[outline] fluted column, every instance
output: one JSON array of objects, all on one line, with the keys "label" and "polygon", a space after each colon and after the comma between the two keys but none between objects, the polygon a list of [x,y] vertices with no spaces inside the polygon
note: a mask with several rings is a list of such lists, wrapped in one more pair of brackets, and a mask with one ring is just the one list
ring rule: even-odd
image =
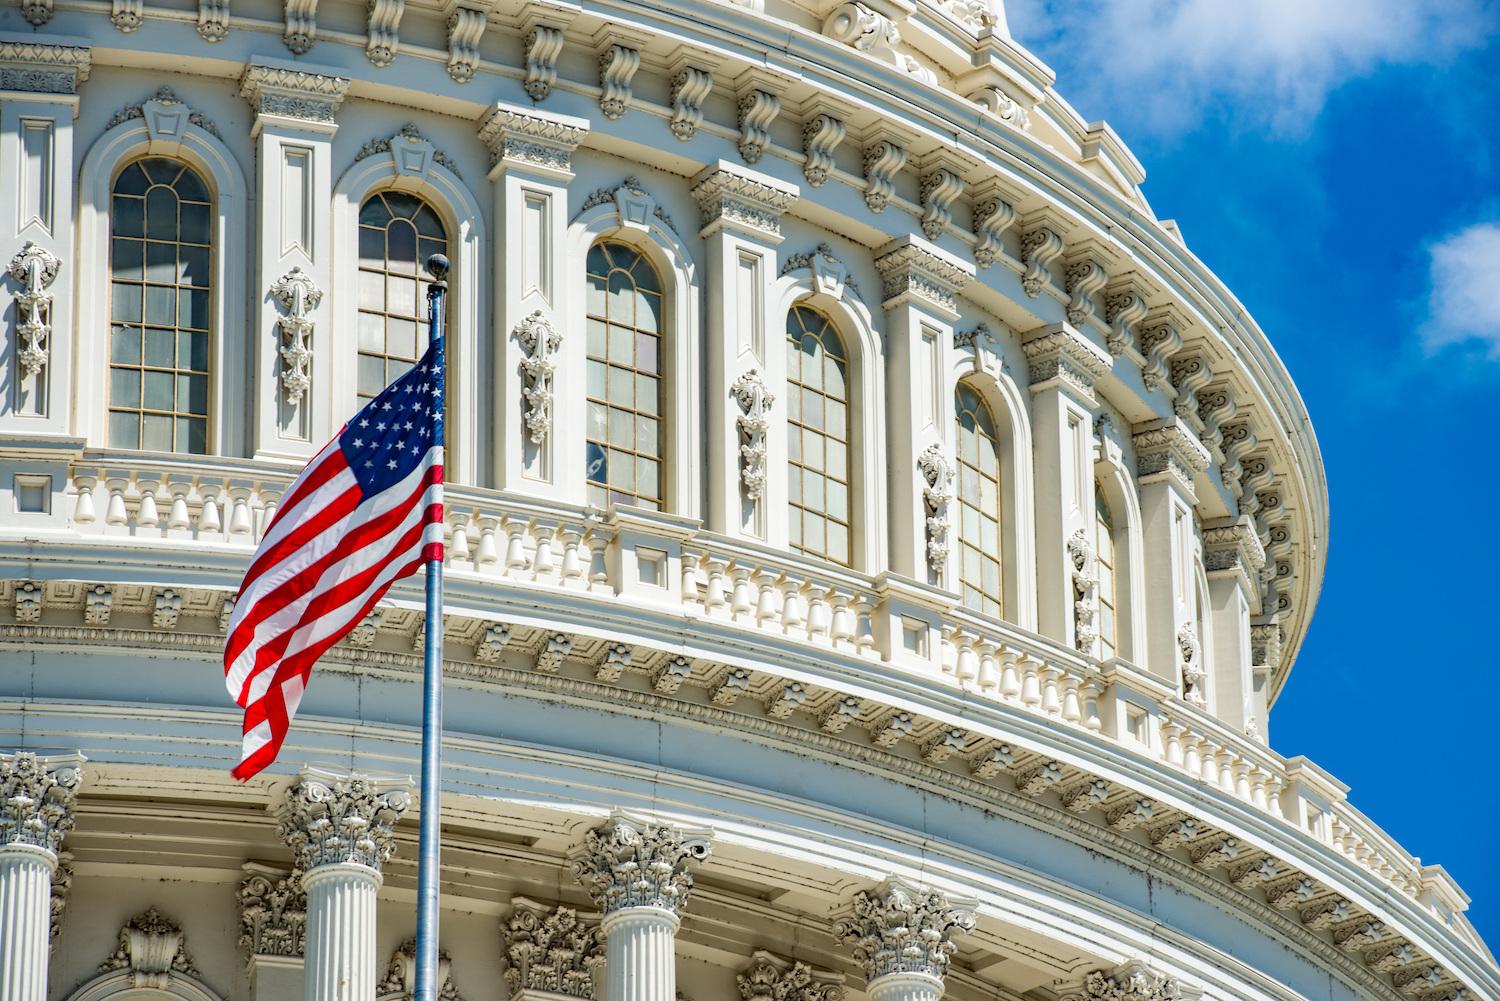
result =
[{"label": "fluted column", "polygon": [[616,811],[605,826],[589,832],[584,850],[574,859],[574,871],[603,913],[600,926],[606,940],[606,976],[604,1001],[675,1001],[675,936],[693,880],[688,866],[704,861],[710,854],[710,831],[693,831],[657,824]]},{"label": "fluted column", "polygon": [[280,834],[294,852],[307,895],[304,994],[305,1001],[374,1001],[378,979],[375,934],[377,894],[382,883],[381,867],[394,851],[394,826],[410,804],[410,779],[386,779],[307,768],[288,792],[280,811]]},{"label": "fluted column", "polygon": [[25,752],[0,755],[0,999],[7,1001],[45,1001],[47,993],[52,878],[58,864],[58,853],[64,834],[72,828],[76,793],[82,779],[81,766],[85,759],[80,755],[41,757]]},{"label": "fluted column", "polygon": [[834,933],[850,945],[857,960],[863,965],[867,981],[866,992],[872,1001],[940,1001],[951,956],[955,949],[954,936],[974,929],[974,901],[951,899],[938,891],[919,888],[892,877],[872,891],[861,891],[855,898],[851,913],[836,924]]}]

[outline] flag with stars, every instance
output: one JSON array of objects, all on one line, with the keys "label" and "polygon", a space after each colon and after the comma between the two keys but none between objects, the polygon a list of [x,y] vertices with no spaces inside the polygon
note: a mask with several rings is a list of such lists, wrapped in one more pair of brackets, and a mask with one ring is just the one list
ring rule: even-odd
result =
[{"label": "flag with stars", "polygon": [[287,492],[266,531],[242,583],[229,624],[224,661],[227,689],[244,711],[242,759],[231,773],[243,782],[271,764],[280,750],[316,660],[351,631],[397,580],[413,574],[427,561],[443,559],[443,345],[437,338],[420,361],[372,400],[315,456]]}]

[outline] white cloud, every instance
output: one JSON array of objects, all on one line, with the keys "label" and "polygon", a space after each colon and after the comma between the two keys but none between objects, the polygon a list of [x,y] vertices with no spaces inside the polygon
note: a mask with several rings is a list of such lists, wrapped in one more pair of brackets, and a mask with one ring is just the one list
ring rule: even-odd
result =
[{"label": "white cloud", "polygon": [[1477,343],[1494,360],[1500,361],[1500,223],[1481,223],[1472,225],[1448,236],[1428,249],[1431,257],[1428,317],[1420,329],[1423,346],[1430,354],[1452,345]]},{"label": "white cloud", "polygon": [[1309,126],[1337,86],[1387,65],[1441,63],[1463,49],[1483,43],[1495,30],[1496,12],[1490,0],[1007,0],[1013,36],[1058,65],[1058,90],[1091,118],[1128,100],[1139,123],[1162,132],[1176,132],[1200,123],[1205,110],[1220,106],[1239,121],[1283,132],[1298,132]]}]

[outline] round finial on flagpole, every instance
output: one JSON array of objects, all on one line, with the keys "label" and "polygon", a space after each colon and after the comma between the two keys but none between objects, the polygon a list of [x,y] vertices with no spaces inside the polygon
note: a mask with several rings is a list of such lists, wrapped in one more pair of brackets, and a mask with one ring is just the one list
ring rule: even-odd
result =
[{"label": "round finial on flagpole", "polygon": [[450,262],[446,256],[441,253],[430,256],[426,263],[426,269],[432,277],[435,282],[444,282],[450,269]]}]

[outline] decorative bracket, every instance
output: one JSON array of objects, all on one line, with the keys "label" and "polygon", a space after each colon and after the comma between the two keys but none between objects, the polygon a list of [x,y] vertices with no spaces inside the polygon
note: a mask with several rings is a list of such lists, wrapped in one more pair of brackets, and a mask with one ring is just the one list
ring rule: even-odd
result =
[{"label": "decorative bracket", "polygon": [[61,265],[59,258],[34,242],[28,241],[9,263],[7,273],[23,287],[13,295],[17,307],[19,343],[18,360],[23,378],[31,378],[40,373],[48,361],[53,296],[47,291],[55,280]]},{"label": "decorative bracket", "polygon": [[528,405],[525,422],[531,442],[542,445],[552,427],[553,380],[555,369],[555,356],[561,345],[562,336],[540,310],[536,310],[517,325],[514,334],[525,355],[520,365],[528,383],[522,391]]},{"label": "decorative bracket", "polygon": [[927,553],[929,566],[935,574],[941,574],[950,552],[949,535],[951,526],[947,511],[953,495],[952,487],[953,469],[940,444],[932,443],[918,456],[917,465],[924,479],[923,495],[926,512]]},{"label": "decorative bracket", "polygon": [[736,419],[740,434],[741,476],[746,496],[753,501],[758,501],[763,496],[766,482],[766,435],[769,428],[769,413],[775,398],[768,390],[759,372],[752,369],[741,375],[731,387],[731,394],[742,412]]},{"label": "decorative bracket", "polygon": [[287,403],[295,407],[310,388],[310,365],[313,355],[311,344],[314,322],[308,314],[319,305],[323,294],[310,275],[297,266],[272,284],[270,293],[286,312],[279,320],[283,343],[279,350],[282,361],[282,389]]}]

